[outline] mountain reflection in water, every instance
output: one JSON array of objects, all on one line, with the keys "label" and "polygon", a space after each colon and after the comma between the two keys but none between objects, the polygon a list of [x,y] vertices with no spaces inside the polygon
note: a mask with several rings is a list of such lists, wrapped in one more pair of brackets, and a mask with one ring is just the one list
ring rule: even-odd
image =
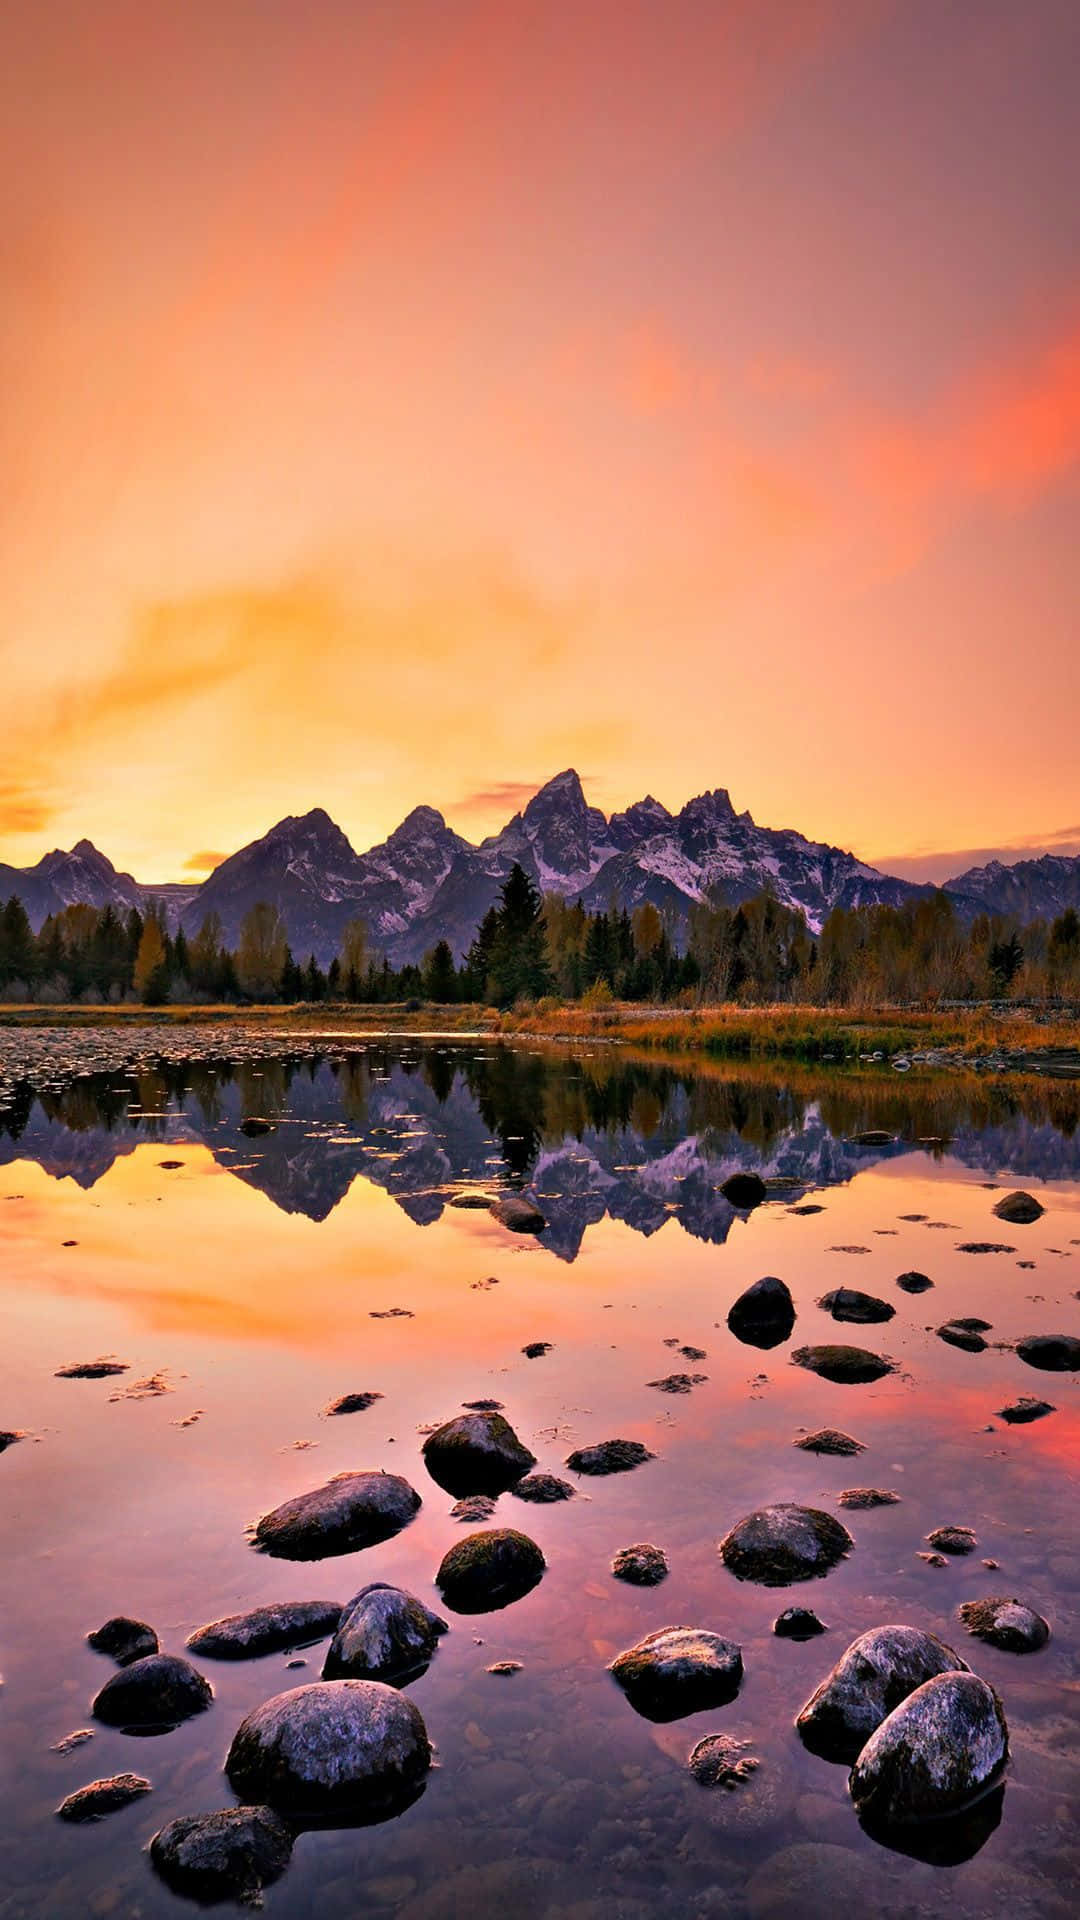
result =
[{"label": "mountain reflection in water", "polygon": [[[719,1189],[733,1171],[754,1169],[784,1198],[843,1183],[877,1163],[916,1153],[944,1154],[991,1177],[1003,1169],[1032,1180],[1080,1180],[1080,1088],[1055,1082],[1033,1086],[942,1077],[922,1084],[806,1078],[798,1087],[747,1072],[713,1077],[603,1054],[574,1059],[493,1045],[482,1053],[438,1044],[239,1064],[166,1063],[133,1076],[94,1074],[52,1093],[21,1089],[0,1117],[0,1163],[33,1160],[49,1174],[91,1189],[122,1155],[147,1142],[204,1144],[216,1162],[286,1211],[325,1221],[359,1177],[387,1191],[418,1226],[437,1222],[457,1188],[529,1184],[549,1222],[543,1244],[565,1260],[576,1258],[587,1228],[607,1216],[649,1236],[672,1217],[694,1238],[722,1244],[737,1215]],[[253,1115],[272,1121],[274,1131],[248,1139],[240,1123]],[[867,1133],[888,1134],[888,1142],[859,1142]]]}]

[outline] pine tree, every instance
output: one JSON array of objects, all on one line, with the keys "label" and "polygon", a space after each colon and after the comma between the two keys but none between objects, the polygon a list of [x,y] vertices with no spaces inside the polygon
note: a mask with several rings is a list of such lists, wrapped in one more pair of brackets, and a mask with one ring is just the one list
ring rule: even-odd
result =
[{"label": "pine tree", "polygon": [[437,1003],[448,1003],[457,999],[457,974],[451,949],[446,939],[440,939],[425,960],[424,973],[424,993],[426,998]]}]

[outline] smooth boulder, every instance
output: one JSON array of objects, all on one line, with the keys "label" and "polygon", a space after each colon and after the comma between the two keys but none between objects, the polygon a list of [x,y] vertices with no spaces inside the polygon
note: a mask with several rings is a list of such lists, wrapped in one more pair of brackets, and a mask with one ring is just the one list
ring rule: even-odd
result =
[{"label": "smooth boulder", "polygon": [[793,1364],[815,1373],[832,1382],[840,1384],[868,1383],[877,1380],[894,1371],[893,1363],[886,1358],[867,1349],[841,1344],[820,1344],[800,1348],[794,1351],[791,1357]]},{"label": "smooth boulder", "polygon": [[888,1624],[867,1631],[850,1644],[799,1712],[795,1725],[805,1745],[813,1752],[832,1759],[853,1761],[874,1731],[898,1705],[925,1682],[943,1673],[970,1671],[964,1661],[933,1633],[902,1624]]},{"label": "smooth boulder", "polygon": [[254,1709],[239,1726],[228,1753],[225,1770],[236,1794],[253,1803],[266,1803],[287,1817],[303,1821],[336,1817],[353,1822],[386,1817],[407,1804],[421,1787],[431,1764],[431,1749],[422,1715],[404,1693],[378,1682],[364,1679],[341,1679],[311,1683],[275,1696]]},{"label": "smooth boulder", "polygon": [[127,1616],[115,1616],[104,1622],[102,1626],[87,1635],[87,1642],[93,1649],[110,1657],[121,1667],[159,1652],[159,1641],[156,1632],[146,1623]]},{"label": "smooth boulder", "polygon": [[826,1626],[812,1609],[796,1606],[783,1610],[773,1622],[773,1632],[777,1637],[786,1638],[801,1642],[817,1636],[827,1631]]},{"label": "smooth boulder", "polygon": [[739,1579],[769,1586],[784,1586],[824,1575],[847,1554],[855,1543],[845,1526],[828,1512],[791,1503],[780,1503],[751,1512],[732,1527],[719,1544],[719,1553],[726,1567]]},{"label": "smooth boulder", "polygon": [[262,1657],[268,1654],[314,1643],[335,1631],[343,1610],[338,1602],[306,1601],[263,1606],[244,1613],[226,1616],[195,1630],[187,1639],[187,1648],[201,1655],[226,1660],[242,1660]]},{"label": "smooth boulder", "polygon": [[1017,1599],[1004,1596],[989,1596],[960,1605],[959,1615],[968,1633],[1001,1650],[1016,1653],[1028,1653],[1041,1650],[1051,1637],[1049,1623],[1038,1613]]},{"label": "smooth boulder", "polygon": [[1042,1204],[1031,1194],[1023,1190],[1014,1190],[1001,1198],[993,1207],[993,1212],[996,1217],[1010,1224],[1031,1224],[1041,1218],[1045,1210]]},{"label": "smooth boulder", "polygon": [[856,1810],[867,1825],[887,1828],[958,1814],[997,1782],[1008,1758],[1008,1733],[1002,1704],[993,1689],[971,1672],[946,1672],[927,1680],[898,1705],[867,1740],[850,1773],[849,1788]]},{"label": "smooth boulder", "polygon": [[743,1291],[730,1308],[727,1318],[728,1329],[743,1343],[762,1349],[769,1349],[780,1344],[790,1336],[796,1317],[794,1303],[789,1289],[784,1281],[774,1276],[765,1276]]},{"label": "smooth boulder", "polygon": [[523,1444],[501,1411],[472,1411],[458,1416],[436,1428],[424,1441],[422,1450],[427,1468],[436,1483],[457,1497],[475,1493],[495,1493],[509,1488],[537,1463],[535,1455]]},{"label": "smooth boulder", "polygon": [[150,1857],[155,1870],[173,1891],[209,1905],[231,1899],[248,1908],[259,1907],[263,1888],[277,1880],[289,1865],[293,1846],[293,1830],[267,1805],[235,1807],[205,1815],[179,1817],[155,1834],[150,1843]]},{"label": "smooth boulder", "polygon": [[1025,1363],[1040,1370],[1051,1371],[1074,1371],[1080,1369],[1080,1337],[1059,1334],[1026,1336],[1017,1343],[1016,1352]]},{"label": "smooth boulder", "polygon": [[375,1471],[339,1473],[321,1487],[293,1497],[258,1520],[254,1532],[255,1545],[272,1556],[294,1560],[311,1560],[350,1552],[382,1542],[405,1527],[422,1504],[420,1497],[405,1479],[397,1475]]},{"label": "smooth boulder", "polygon": [[916,1295],[931,1289],[934,1284],[930,1277],[917,1270],[911,1270],[897,1277],[896,1284],[899,1288],[909,1294]]},{"label": "smooth boulder", "polygon": [[827,1312],[837,1321],[858,1324],[872,1324],[886,1322],[895,1316],[895,1308],[889,1303],[877,1297],[857,1289],[840,1287],[819,1298],[817,1302],[818,1307]]},{"label": "smooth boulder", "polygon": [[636,1710],[653,1721],[667,1721],[730,1702],[738,1692],[743,1673],[741,1648],[711,1631],[683,1626],[661,1628],[615,1657],[608,1668]]},{"label": "smooth boulder", "polygon": [[96,1696],[92,1706],[92,1714],[104,1724],[122,1729],[143,1730],[166,1730],[208,1709],[213,1697],[210,1685],[191,1663],[179,1656],[157,1654],[139,1659],[112,1675]]},{"label": "smooth boulder", "polygon": [[733,1208],[743,1211],[749,1211],[761,1204],[766,1199],[767,1189],[760,1175],[750,1172],[735,1172],[721,1184],[720,1192]]},{"label": "smooth boulder", "polygon": [[516,1529],[491,1529],[468,1535],[448,1550],[437,1572],[436,1583],[446,1604],[457,1612],[465,1614],[498,1610],[525,1596],[539,1583],[547,1566],[539,1545]]},{"label": "smooth boulder", "polygon": [[513,1232],[538,1234],[544,1230],[547,1224],[546,1217],[535,1204],[518,1194],[505,1194],[491,1203],[490,1212],[499,1223]]},{"label": "smooth boulder", "polygon": [[324,1679],[344,1677],[373,1679],[396,1685],[425,1671],[443,1633],[448,1632],[448,1623],[411,1594],[385,1583],[369,1583],[346,1605],[327,1654],[323,1672]]}]

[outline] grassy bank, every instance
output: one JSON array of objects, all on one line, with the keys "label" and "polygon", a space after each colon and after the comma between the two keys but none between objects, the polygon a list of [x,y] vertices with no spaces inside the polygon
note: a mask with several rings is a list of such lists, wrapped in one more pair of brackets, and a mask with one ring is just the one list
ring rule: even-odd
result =
[{"label": "grassy bank", "polygon": [[753,1008],[719,1007],[681,1010],[626,1004],[591,1010],[574,1003],[534,1007],[503,1013],[473,1005],[300,1004],[295,1005],[233,1006],[9,1006],[0,1008],[0,1025],[72,1028],[135,1023],[175,1028],[187,1024],[250,1024],[284,1032],[489,1034],[627,1045],[640,1050],[736,1060],[784,1059],[815,1064],[847,1064],[926,1053],[956,1060],[1002,1059],[1011,1064],[1080,1060],[1080,1020],[982,1007],[925,1013],[885,1009],[858,1013],[786,1006]]}]

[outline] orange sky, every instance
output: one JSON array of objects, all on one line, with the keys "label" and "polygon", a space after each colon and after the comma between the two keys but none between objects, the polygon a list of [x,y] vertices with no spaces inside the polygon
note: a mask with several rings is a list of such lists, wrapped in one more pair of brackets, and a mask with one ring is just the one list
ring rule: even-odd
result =
[{"label": "orange sky", "polygon": [[193,0],[172,9],[126,0],[57,0],[0,12],[0,556],[4,585],[0,858],[22,864],[85,833],[140,879],[190,878],[192,858],[233,849],[285,814],[323,804],[363,849],[424,800],[473,837],[500,825],[526,787],[573,763],[607,810],[651,791],[672,807],[716,784],[768,825],[794,825],[876,859],[996,847],[1080,846],[1077,476],[1080,447],[1080,135],[1071,95],[1080,52],[1080,8],[1061,0],[418,0]]}]

